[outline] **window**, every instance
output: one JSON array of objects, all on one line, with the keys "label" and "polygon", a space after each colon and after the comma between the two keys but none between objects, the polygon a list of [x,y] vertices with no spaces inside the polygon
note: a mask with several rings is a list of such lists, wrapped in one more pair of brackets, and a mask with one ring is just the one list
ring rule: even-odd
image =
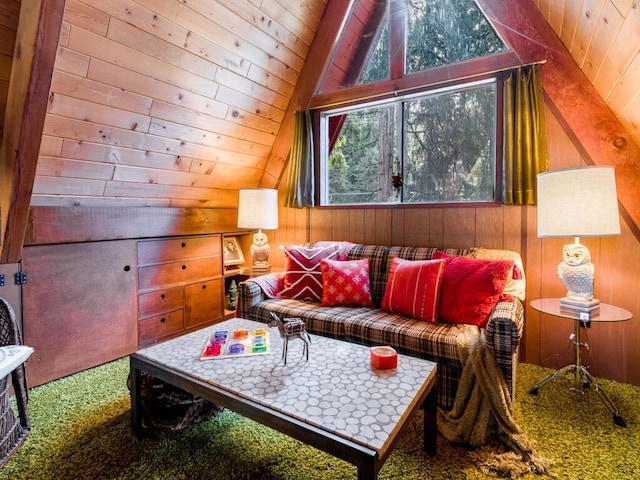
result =
[{"label": "window", "polygon": [[494,54],[506,50],[505,45],[497,35],[473,0],[406,0],[407,35],[406,44],[406,72],[417,72],[440,66]]},{"label": "window", "polygon": [[496,139],[501,132],[497,112],[502,96],[493,72],[497,65],[510,62],[508,48],[492,26],[474,0],[355,0],[334,52],[331,63],[319,85],[314,106],[320,115],[320,138],[320,205],[404,204],[432,204],[496,202],[499,148]]},{"label": "window", "polygon": [[495,202],[496,168],[496,127],[498,103],[496,81],[491,79],[365,105],[324,112],[320,116],[321,174],[321,205],[419,203]]},{"label": "window", "polygon": [[387,79],[392,79],[466,61],[484,58],[506,52],[508,48],[493,28],[474,0],[355,0],[344,26],[330,64],[316,93],[326,93],[356,85],[369,84]]}]

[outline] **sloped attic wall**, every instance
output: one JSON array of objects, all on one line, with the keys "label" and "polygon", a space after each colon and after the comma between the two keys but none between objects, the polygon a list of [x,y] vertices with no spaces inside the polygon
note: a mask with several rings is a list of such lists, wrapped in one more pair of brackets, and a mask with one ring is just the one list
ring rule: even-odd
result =
[{"label": "sloped attic wall", "polygon": [[258,186],[325,6],[326,0],[238,2],[232,0],[190,1],[119,0],[111,3],[97,0],[67,0],[32,199],[32,206],[108,206],[235,207],[238,188]]},{"label": "sloped attic wall", "polygon": [[640,147],[640,91],[637,87],[640,83],[640,4],[633,0],[598,0],[552,1],[535,0],[536,5],[573,57],[590,82],[602,97],[631,136],[636,144]]}]

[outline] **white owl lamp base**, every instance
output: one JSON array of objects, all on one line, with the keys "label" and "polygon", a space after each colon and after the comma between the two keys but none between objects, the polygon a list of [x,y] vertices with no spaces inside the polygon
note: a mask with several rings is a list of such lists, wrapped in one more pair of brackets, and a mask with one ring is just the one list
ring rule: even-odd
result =
[{"label": "white owl lamp base", "polygon": [[270,273],[271,269],[271,266],[268,261],[269,260],[270,248],[268,241],[267,235],[262,232],[262,230],[260,230],[253,235],[253,243],[250,248],[250,251],[253,258],[253,264],[252,269],[254,275],[260,275]]},{"label": "white owl lamp base", "polygon": [[558,266],[557,272],[560,279],[567,289],[567,295],[560,300],[561,306],[580,312],[591,312],[599,308],[600,300],[593,298],[594,280],[594,274],[595,268],[591,261],[590,253],[587,247],[579,243],[579,238],[576,237],[575,243],[563,246],[563,261]]}]

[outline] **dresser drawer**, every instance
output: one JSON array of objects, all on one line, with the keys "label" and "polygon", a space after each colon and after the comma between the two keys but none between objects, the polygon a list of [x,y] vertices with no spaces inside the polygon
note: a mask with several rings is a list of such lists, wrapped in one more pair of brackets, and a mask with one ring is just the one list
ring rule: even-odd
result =
[{"label": "dresser drawer", "polygon": [[138,269],[139,279],[139,289],[144,290],[161,287],[167,285],[178,284],[207,279],[221,275],[221,261],[219,257],[208,257],[156,265],[141,267]]},{"label": "dresser drawer", "polygon": [[208,281],[191,284],[184,286],[185,300],[185,326],[190,327],[217,320],[223,317],[222,302],[222,291],[223,279],[215,279]]},{"label": "dresser drawer", "polygon": [[140,343],[144,343],[146,341],[158,338],[181,331],[183,328],[183,311],[181,309],[140,320],[139,325],[139,337]]},{"label": "dresser drawer", "polygon": [[139,295],[139,311],[140,317],[146,317],[177,309],[183,307],[183,291],[181,287],[174,287]]},{"label": "dresser drawer", "polygon": [[219,235],[210,235],[212,236],[192,237],[185,237],[160,240],[142,241],[138,242],[138,264],[141,265],[178,261],[184,259],[215,256],[219,257],[221,250],[221,239]]}]

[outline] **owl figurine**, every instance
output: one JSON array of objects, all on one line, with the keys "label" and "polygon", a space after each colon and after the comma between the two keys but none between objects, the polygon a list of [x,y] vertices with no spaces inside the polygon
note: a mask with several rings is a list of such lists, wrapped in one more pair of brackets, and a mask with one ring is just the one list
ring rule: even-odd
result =
[{"label": "owl figurine", "polygon": [[563,261],[558,266],[557,272],[559,277],[568,290],[566,297],[571,301],[582,302],[590,302],[593,298],[593,289],[594,267],[591,261],[590,253],[587,247],[578,243],[574,243],[563,246]]},{"label": "owl figurine", "polygon": [[253,257],[254,261],[254,268],[261,269],[270,268],[268,261],[270,250],[270,245],[269,247],[267,236],[260,230],[253,235],[253,243],[250,248],[250,251]]}]

